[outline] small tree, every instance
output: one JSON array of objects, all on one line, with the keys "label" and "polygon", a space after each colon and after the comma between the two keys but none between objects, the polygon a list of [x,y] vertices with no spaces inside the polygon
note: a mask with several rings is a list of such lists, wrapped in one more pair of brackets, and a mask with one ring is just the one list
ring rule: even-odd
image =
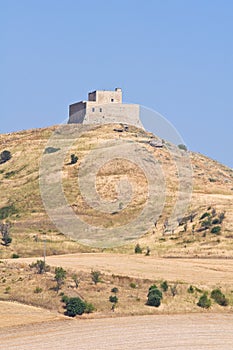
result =
[{"label": "small tree", "polygon": [[10,236],[10,227],[11,227],[10,223],[5,223],[7,224],[0,224],[0,229],[2,236],[3,245],[8,246],[9,246],[12,241],[12,238]]},{"label": "small tree", "polygon": [[211,294],[211,298],[214,299],[216,303],[222,306],[227,306],[229,303],[228,299],[225,296],[221,291],[221,290],[217,288],[217,289],[212,290]]},{"label": "small tree", "polygon": [[85,302],[78,297],[71,297],[73,298],[68,298],[66,301],[66,315],[71,316],[69,317],[74,317],[77,315],[82,315],[85,311],[86,306]]},{"label": "small tree", "polygon": [[100,271],[96,271],[95,270],[91,271],[92,282],[93,280],[94,284],[97,284],[98,282],[102,282],[101,281],[100,277],[101,275]]},{"label": "small tree", "polygon": [[71,154],[71,164],[73,164],[77,163],[78,159],[78,158],[75,154]]},{"label": "small tree", "polygon": [[142,253],[142,249],[139,244],[136,244],[135,248],[134,252],[135,250],[135,254],[141,254]]},{"label": "small tree", "polygon": [[47,271],[49,271],[49,266],[45,264],[45,261],[41,260],[37,260],[36,262],[31,264],[32,265],[28,265],[32,268],[35,268],[38,274],[42,274],[46,272]]},{"label": "small tree", "polygon": [[63,284],[66,277],[66,271],[61,267],[56,267],[55,270],[55,279],[57,283],[56,290],[57,288],[57,291],[61,288],[62,284]]},{"label": "small tree", "polygon": [[4,151],[0,153],[0,164],[2,164],[6,162],[11,159],[11,152],[7,150],[4,150]]},{"label": "small tree", "polygon": [[197,304],[199,307],[206,308],[206,309],[210,308],[211,304],[211,300],[208,297],[207,292],[205,292],[200,298]]},{"label": "small tree", "polygon": [[160,285],[161,289],[165,292],[168,290],[168,285],[167,281],[163,281]]},{"label": "small tree", "polygon": [[162,296],[162,292],[158,289],[156,285],[153,285],[149,288],[147,298],[147,305],[152,306],[159,307],[161,303]]},{"label": "small tree", "polygon": [[79,280],[77,274],[73,274],[72,277],[72,278],[75,283],[76,290],[78,288],[80,280],[79,282]]}]

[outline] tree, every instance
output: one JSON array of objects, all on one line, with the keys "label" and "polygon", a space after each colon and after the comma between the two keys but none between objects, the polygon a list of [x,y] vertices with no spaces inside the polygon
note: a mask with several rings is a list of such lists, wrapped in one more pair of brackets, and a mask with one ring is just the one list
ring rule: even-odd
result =
[{"label": "tree", "polygon": [[71,164],[73,164],[77,163],[78,159],[78,158],[75,154],[71,154]]},{"label": "tree", "polygon": [[139,244],[136,244],[135,249],[135,254],[141,254],[142,253],[142,249]]},{"label": "tree", "polygon": [[160,285],[161,289],[165,292],[168,290],[168,285],[167,281],[163,281]]},{"label": "tree", "polygon": [[6,162],[11,159],[11,152],[7,150],[4,150],[4,151],[0,153],[0,164],[2,164]]},{"label": "tree", "polygon": [[36,262],[31,264],[30,266],[31,268],[35,268],[38,274],[42,274],[46,272],[47,271],[49,271],[49,266],[45,264],[45,261],[41,260],[37,260]]},{"label": "tree", "polygon": [[97,284],[98,282],[102,282],[101,281],[100,277],[101,275],[100,271],[96,271],[95,270],[91,271],[92,282],[93,280],[94,284]]},{"label": "tree", "polygon": [[158,288],[156,285],[153,285],[149,288],[147,297],[148,299],[146,304],[150,306],[159,307],[161,303],[161,299],[163,298],[162,293]]},{"label": "tree", "polygon": [[206,309],[210,308],[211,304],[211,300],[208,297],[207,292],[205,292],[200,298],[197,304],[199,307],[206,308]]},{"label": "tree", "polygon": [[62,284],[63,284],[66,277],[66,271],[61,267],[56,267],[55,270],[55,279],[57,283],[57,288],[56,286],[57,291],[61,288]]},{"label": "tree", "polygon": [[9,246],[12,241],[12,238],[10,236],[10,227],[11,227],[10,223],[5,223],[7,224],[2,223],[1,225],[0,223],[0,231],[2,235],[2,237],[3,245],[8,246]]},{"label": "tree", "polygon": [[72,277],[72,278],[75,283],[75,287],[78,288],[79,284],[79,280],[77,274],[73,274]]},{"label": "tree", "polygon": [[71,297],[73,298],[68,298],[68,300],[66,302],[66,315],[71,316],[69,317],[74,317],[77,315],[82,315],[85,311],[86,306],[85,302],[78,297]]}]

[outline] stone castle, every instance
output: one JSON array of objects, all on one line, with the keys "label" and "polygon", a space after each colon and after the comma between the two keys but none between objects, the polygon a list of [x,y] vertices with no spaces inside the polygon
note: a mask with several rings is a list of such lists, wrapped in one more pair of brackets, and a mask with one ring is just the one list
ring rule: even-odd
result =
[{"label": "stone castle", "polygon": [[120,123],[132,125],[143,129],[143,126],[140,120],[140,106],[137,104],[126,104],[122,103],[122,91],[120,88],[116,88],[115,91],[98,90],[88,93],[88,101],[82,101],[69,105],[69,118],[68,123],[91,124],[101,124]]}]

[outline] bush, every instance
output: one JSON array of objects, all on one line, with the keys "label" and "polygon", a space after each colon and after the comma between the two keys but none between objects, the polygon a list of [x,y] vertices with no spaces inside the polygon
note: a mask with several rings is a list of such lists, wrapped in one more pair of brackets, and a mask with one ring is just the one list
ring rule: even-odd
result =
[{"label": "bush", "polygon": [[215,226],[211,229],[211,233],[214,234],[219,235],[221,231],[221,227],[219,226]]},{"label": "bush", "polygon": [[111,303],[115,303],[115,305],[118,301],[118,297],[115,295],[113,296],[112,294],[109,298],[109,300]]},{"label": "bush", "polygon": [[153,285],[149,288],[147,297],[148,299],[146,304],[150,306],[159,307],[161,303],[162,296],[162,292],[158,289],[156,285]]},{"label": "bush", "polygon": [[136,244],[134,251],[135,251],[135,254],[141,254],[142,253],[142,249],[139,244]]},{"label": "bush", "polygon": [[117,292],[118,294],[118,290],[119,291],[117,287],[113,287],[115,288],[112,288],[111,292],[116,294]]},{"label": "bush", "polygon": [[191,284],[187,290],[189,294],[190,292],[190,294],[194,293],[195,289]]},{"label": "bush", "polygon": [[137,287],[136,283],[132,282],[131,282],[129,286],[133,289],[136,289]]},{"label": "bush", "polygon": [[12,255],[13,260],[14,259],[16,259],[20,257],[18,254],[14,253]]},{"label": "bush", "polygon": [[11,152],[7,150],[4,150],[4,151],[0,153],[0,164],[2,164],[6,162],[11,159]]},{"label": "bush", "polygon": [[217,218],[212,221],[212,225],[215,225],[220,223],[219,219]]},{"label": "bush", "polygon": [[69,163],[73,164],[77,163],[78,159],[78,158],[75,154],[71,154],[71,162]]},{"label": "bush", "polygon": [[55,279],[57,283],[56,290],[57,288],[57,291],[61,288],[62,284],[63,284],[66,277],[66,271],[61,267],[56,267],[55,270]]},{"label": "bush", "polygon": [[183,144],[179,144],[178,147],[178,148],[182,150],[187,151],[187,146]]},{"label": "bush", "polygon": [[206,309],[210,308],[211,304],[211,300],[208,297],[207,293],[204,293],[200,298],[197,304],[199,307],[206,308]]},{"label": "bush", "polygon": [[36,262],[32,263],[28,266],[30,266],[30,268],[35,268],[38,274],[43,274],[45,272],[49,271],[49,266],[45,264],[45,261],[41,260],[37,260]]},{"label": "bush", "polygon": [[42,288],[38,287],[36,287],[34,291],[34,293],[36,293],[37,294],[42,292],[44,290]]},{"label": "bush", "polygon": [[101,274],[100,271],[96,271],[94,269],[91,273],[92,281],[95,283],[93,284],[98,284],[96,283],[101,282],[101,277],[100,279]]},{"label": "bush", "polygon": [[77,315],[82,315],[85,311],[86,306],[85,302],[78,297],[73,297],[71,298],[67,298],[69,299],[65,302],[66,304],[66,312],[65,314],[71,317],[75,317]]},{"label": "bush", "polygon": [[92,303],[85,303],[85,311],[83,312],[90,314],[88,313],[92,313],[95,309],[95,308]]},{"label": "bush", "polygon": [[211,293],[211,298],[215,300],[214,301],[218,304],[222,306],[227,306],[229,303],[228,299],[226,299],[225,295],[222,293],[220,289],[214,289]]},{"label": "bush", "polygon": [[203,213],[203,214],[200,218],[201,221],[203,219],[210,216],[210,213],[207,212]]},{"label": "bush", "polygon": [[0,220],[3,220],[11,216],[12,215],[19,213],[17,212],[19,211],[15,208],[14,204],[12,204],[1,208],[0,211]]},{"label": "bush", "polygon": [[168,285],[167,281],[163,281],[160,285],[161,289],[165,292],[168,290]]}]

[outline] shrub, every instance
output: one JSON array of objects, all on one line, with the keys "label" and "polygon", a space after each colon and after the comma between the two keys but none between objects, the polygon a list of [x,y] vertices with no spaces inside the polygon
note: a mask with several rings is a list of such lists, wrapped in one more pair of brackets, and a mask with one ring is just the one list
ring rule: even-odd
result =
[{"label": "shrub", "polygon": [[19,255],[15,253],[13,253],[12,256],[13,259],[15,259],[19,258]]},{"label": "shrub", "polygon": [[36,262],[32,263],[28,266],[30,266],[30,268],[35,268],[38,274],[43,274],[45,272],[49,271],[49,266],[45,264],[45,261],[41,260],[37,260]]},{"label": "shrub", "polygon": [[165,292],[168,290],[168,285],[167,281],[163,281],[160,285],[161,289]]},{"label": "shrub", "polygon": [[11,152],[7,150],[4,150],[4,151],[0,153],[0,164],[2,164],[6,162],[11,159],[12,155],[11,157]]},{"label": "shrub", "polygon": [[19,211],[15,208],[14,204],[10,204],[10,205],[3,207],[0,209],[0,220],[3,220],[11,216],[12,215],[19,213],[17,212]]},{"label": "shrub", "polygon": [[150,248],[148,246],[146,250],[145,256],[150,256]]},{"label": "shrub", "polygon": [[92,313],[95,309],[95,308],[92,303],[85,303],[85,308],[84,312],[87,313]]},{"label": "shrub", "polygon": [[113,287],[115,288],[112,288],[111,292],[116,294],[117,292],[118,294],[118,290],[119,291],[117,287]]},{"label": "shrub", "polygon": [[215,300],[214,301],[218,304],[222,306],[227,306],[229,303],[228,299],[226,299],[225,295],[222,293],[220,289],[214,289],[211,293],[211,298]]},{"label": "shrub", "polygon": [[101,282],[101,277],[100,279],[101,274],[100,271],[96,271],[95,270],[91,271],[92,282],[93,280],[94,284],[98,284],[96,283]]},{"label": "shrub", "polygon": [[187,146],[183,144],[179,144],[178,147],[178,148],[182,150],[187,151]]},{"label": "shrub", "polygon": [[115,303],[115,305],[118,301],[118,297],[115,295],[113,296],[112,294],[109,298],[109,300],[111,303]]},{"label": "shrub", "polygon": [[221,227],[219,226],[215,226],[211,229],[211,233],[214,234],[219,235],[221,231]]},{"label": "shrub", "polygon": [[195,289],[191,284],[187,290],[189,294],[190,292],[190,294],[194,293]]},{"label": "shrub", "polygon": [[73,164],[77,163],[78,159],[78,158],[75,154],[71,154],[71,162],[69,163]]},{"label": "shrub", "polygon": [[217,218],[216,218],[212,221],[212,225],[215,225],[220,223],[219,219]]},{"label": "shrub", "polygon": [[202,227],[206,227],[207,228],[211,226],[211,218],[210,217],[206,220],[202,221],[201,225]]},{"label": "shrub", "polygon": [[61,288],[62,284],[63,284],[66,277],[66,271],[61,267],[56,267],[55,270],[55,278],[57,285],[56,287],[57,291]]},{"label": "shrub", "polygon": [[133,289],[136,289],[137,287],[136,283],[132,282],[131,282],[129,286]]},{"label": "shrub", "polygon": [[44,290],[42,288],[38,287],[36,287],[34,291],[34,293],[36,293],[37,294],[42,292]]},{"label": "shrub", "polygon": [[219,219],[219,220],[220,225],[223,221],[225,217],[225,213],[223,211],[221,214],[220,212]]},{"label": "shrub", "polygon": [[210,216],[210,213],[207,212],[203,213],[203,214],[200,218],[201,221],[203,219]]},{"label": "shrub", "polygon": [[77,274],[73,274],[72,277],[72,278],[75,283],[75,287],[78,288],[79,284],[79,280]]},{"label": "shrub", "polygon": [[158,289],[156,285],[152,285],[149,289],[148,292],[147,299],[148,297],[147,302],[146,304],[150,306],[159,307],[161,303],[162,296],[162,292]]},{"label": "shrub", "polygon": [[211,300],[208,297],[207,292],[205,292],[200,298],[197,304],[199,307],[206,308],[206,309],[210,308],[211,304]]},{"label": "shrub", "polygon": [[66,305],[66,312],[65,314],[71,317],[75,317],[77,315],[82,315],[85,311],[86,306],[85,302],[78,297],[71,297],[73,298],[69,298],[65,301]]},{"label": "shrub", "polygon": [[135,254],[141,254],[142,253],[142,249],[139,244],[136,244],[134,251],[135,251]]}]

